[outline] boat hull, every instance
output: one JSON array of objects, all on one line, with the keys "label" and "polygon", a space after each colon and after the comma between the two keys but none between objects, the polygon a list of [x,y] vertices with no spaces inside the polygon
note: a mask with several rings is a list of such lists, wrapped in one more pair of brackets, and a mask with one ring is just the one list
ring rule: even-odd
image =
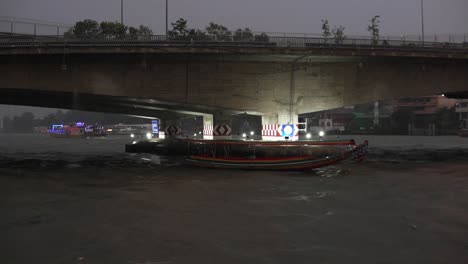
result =
[{"label": "boat hull", "polygon": [[348,159],[352,159],[356,161],[361,161],[367,153],[368,146],[368,142],[366,141],[359,146],[355,146],[348,150],[343,152],[331,155],[319,157],[309,156],[282,157],[266,158],[244,158],[222,157],[212,157],[205,155],[191,155],[185,160],[187,164],[200,167],[222,169],[264,170],[305,170],[318,168],[332,165]]},{"label": "boat hull", "polygon": [[50,133],[51,137],[58,138],[83,138],[86,137],[82,134],[71,135],[69,134],[64,134]]},{"label": "boat hull", "polygon": [[282,159],[268,162],[255,160],[237,160],[237,161],[219,158],[215,159],[197,156],[192,156],[186,159],[187,164],[201,167],[223,169],[234,169],[257,170],[299,170],[312,169],[332,165],[345,159],[347,157],[326,157],[318,159],[316,158],[312,158],[296,160]]}]

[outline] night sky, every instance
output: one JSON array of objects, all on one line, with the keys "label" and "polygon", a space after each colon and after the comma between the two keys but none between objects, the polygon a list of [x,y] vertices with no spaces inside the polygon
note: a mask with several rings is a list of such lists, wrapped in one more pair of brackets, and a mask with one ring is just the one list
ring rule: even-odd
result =
[{"label": "night sky", "polygon": [[[382,34],[398,35],[403,34],[419,34],[421,25],[420,8],[420,0],[270,0],[169,0],[170,12],[170,21],[174,21],[180,17],[188,18],[191,27],[202,28],[211,21],[225,25],[229,28],[248,27],[258,31],[277,32],[320,33],[321,19],[328,18],[331,25],[344,25],[348,34],[368,34],[367,27],[369,18],[375,15],[380,15]],[[120,0],[1,0],[0,5],[0,16],[24,17],[61,22],[71,24],[78,20],[89,18],[100,21],[105,20],[115,21],[120,19]],[[427,34],[468,33],[468,0],[424,0],[425,18],[425,26]],[[165,0],[124,0],[125,24],[135,25],[144,24],[149,26],[157,33],[163,33],[165,25]]]}]

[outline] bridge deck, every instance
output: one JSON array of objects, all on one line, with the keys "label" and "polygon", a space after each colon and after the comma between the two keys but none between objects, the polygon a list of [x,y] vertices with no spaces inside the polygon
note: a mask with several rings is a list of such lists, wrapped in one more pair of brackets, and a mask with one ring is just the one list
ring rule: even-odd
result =
[{"label": "bridge deck", "polygon": [[408,57],[449,58],[457,58],[468,59],[468,43],[425,42],[396,40],[380,40],[376,43],[370,39],[349,39],[337,40],[321,38],[293,37],[270,37],[264,40],[239,41],[233,40],[200,39],[188,37],[181,39],[168,39],[164,36],[141,36],[134,39],[129,37],[103,36],[85,39],[67,38],[60,36],[10,36],[0,36],[0,54],[50,54],[75,53],[182,53],[205,54],[260,54],[267,55],[271,54],[306,55],[353,56],[385,56]]}]

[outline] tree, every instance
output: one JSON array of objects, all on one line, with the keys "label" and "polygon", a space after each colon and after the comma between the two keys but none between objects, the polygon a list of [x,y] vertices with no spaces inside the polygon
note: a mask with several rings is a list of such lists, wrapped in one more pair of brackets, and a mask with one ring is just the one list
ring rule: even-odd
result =
[{"label": "tree", "polygon": [[170,38],[176,40],[187,39],[188,34],[189,32],[187,20],[183,19],[184,18],[179,18],[175,23],[171,23],[173,29],[168,32]]},{"label": "tree", "polygon": [[64,35],[64,38],[75,38],[74,29],[74,27],[69,28],[67,31],[65,31],[63,35]]},{"label": "tree", "polygon": [[149,35],[153,35],[153,32],[148,26],[140,25],[138,29],[138,34],[142,36]]},{"label": "tree", "polygon": [[234,33],[233,37],[234,41],[245,41],[249,42],[250,41],[254,41],[254,35],[252,31],[248,28],[243,29],[239,28]]},{"label": "tree", "polygon": [[139,34],[139,30],[137,28],[133,27],[129,27],[128,30],[128,35],[129,35],[131,39],[138,39]]},{"label": "tree", "polygon": [[92,38],[100,34],[100,28],[98,22],[95,21],[90,19],[85,19],[85,20],[77,22],[73,28],[73,34],[76,36],[80,38]]},{"label": "tree", "polygon": [[459,118],[456,112],[454,107],[449,109],[450,108],[445,107],[438,110],[435,115],[435,121],[442,134],[446,134],[450,130],[457,130],[459,126]]},{"label": "tree", "polygon": [[344,34],[345,27],[340,25],[339,27],[334,26],[334,29],[332,31],[333,37],[334,35],[334,40],[336,44],[342,44],[345,38],[346,38]]},{"label": "tree", "polygon": [[381,16],[376,15],[370,21],[369,20],[370,24],[367,29],[370,33],[372,38],[372,43],[373,45],[377,45],[379,41],[380,35],[379,36],[380,31],[379,26],[380,22],[379,17]]},{"label": "tree", "polygon": [[400,109],[392,113],[391,120],[392,126],[394,130],[397,134],[408,134],[408,125],[412,122],[413,118],[413,114],[410,110]]},{"label": "tree", "polygon": [[231,31],[228,30],[225,26],[217,24],[213,22],[210,22],[208,26],[205,29],[210,36],[213,36],[214,40],[223,41],[231,41]]},{"label": "tree", "polygon": [[108,35],[112,37],[112,38],[125,36],[127,33],[128,27],[120,23],[116,22],[110,22],[104,21],[100,23],[100,33],[103,35]]},{"label": "tree", "polygon": [[18,132],[22,132],[24,133],[33,131],[33,127],[34,115],[30,112],[26,112],[19,116],[15,116],[13,119],[13,127],[14,131]]},{"label": "tree", "polygon": [[148,37],[152,35],[153,34],[152,30],[148,27],[143,25],[140,25],[139,28],[131,27],[128,28],[128,34],[131,40],[132,39],[143,39]]},{"label": "tree", "polygon": [[269,36],[265,33],[262,32],[261,34],[257,35],[255,35],[255,41],[258,42],[268,42],[269,40]]},{"label": "tree", "polygon": [[188,34],[191,40],[196,40],[200,41],[207,40],[211,40],[211,39],[204,31],[197,29],[190,29]]},{"label": "tree", "polygon": [[331,35],[329,23],[327,19],[323,20],[321,20],[322,22],[322,36],[325,38],[329,38]]}]

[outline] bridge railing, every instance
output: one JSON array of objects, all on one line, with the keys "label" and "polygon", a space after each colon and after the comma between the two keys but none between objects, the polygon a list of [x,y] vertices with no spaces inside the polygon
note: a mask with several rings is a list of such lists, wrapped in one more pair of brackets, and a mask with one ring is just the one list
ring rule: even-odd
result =
[{"label": "bridge railing", "polygon": [[26,18],[12,17],[0,16],[0,31],[2,34],[19,35],[45,35],[49,34],[60,35],[64,33],[67,30],[73,27],[72,25],[64,24],[64,23],[33,19]]},{"label": "bridge railing", "polygon": [[103,35],[72,37],[68,37],[61,35],[43,35],[39,36],[25,35],[0,35],[0,47],[30,47],[49,46],[99,46],[103,47],[124,46],[186,46],[209,47],[268,47],[272,48],[276,47],[285,48],[353,48],[357,49],[361,48],[398,49],[451,49],[468,50],[468,42],[461,42],[457,43],[449,42],[438,42],[418,41],[402,39],[383,39],[375,40],[368,38],[342,38],[302,37],[258,35],[249,36],[249,37],[209,35],[197,35],[175,36],[166,37],[165,35]]}]

